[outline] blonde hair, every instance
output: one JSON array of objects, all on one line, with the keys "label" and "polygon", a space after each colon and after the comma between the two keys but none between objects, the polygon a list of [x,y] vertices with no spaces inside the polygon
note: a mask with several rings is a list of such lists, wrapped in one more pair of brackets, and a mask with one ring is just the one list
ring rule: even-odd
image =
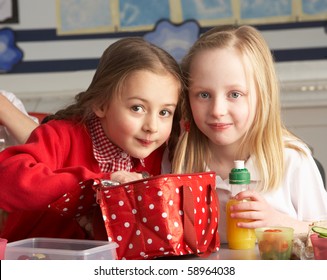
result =
[{"label": "blonde hair", "polygon": [[[276,188],[282,180],[284,172],[284,159],[283,150],[285,146],[293,148],[304,153],[299,147],[283,141],[285,137],[296,140],[299,140],[286,129],[281,120],[279,83],[275,72],[274,59],[268,46],[261,34],[254,27],[248,26],[224,26],[214,28],[204,33],[192,47],[182,62],[182,68],[186,81],[187,87],[191,78],[189,71],[194,57],[200,52],[207,50],[227,48],[233,48],[239,52],[243,58],[248,60],[252,69],[247,73],[250,79],[254,79],[257,96],[257,105],[253,123],[245,135],[239,149],[236,154],[237,158],[242,155],[252,156],[256,159],[257,167],[261,176],[261,182],[259,189],[265,191]],[[195,172],[201,172],[205,171],[210,158],[208,146],[208,139],[197,127],[194,121],[189,101],[187,88],[183,91],[181,107],[182,107],[182,117],[185,121],[190,122],[190,131],[182,134],[177,145],[174,149],[174,156],[172,164],[172,169],[173,173]]]}]

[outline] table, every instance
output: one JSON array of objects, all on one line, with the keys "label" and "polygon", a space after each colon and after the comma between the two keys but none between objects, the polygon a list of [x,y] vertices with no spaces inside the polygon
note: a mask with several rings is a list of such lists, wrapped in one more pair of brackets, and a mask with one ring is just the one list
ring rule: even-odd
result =
[{"label": "table", "polygon": [[193,255],[186,256],[182,259],[192,260],[190,259],[209,260],[260,260],[260,258],[259,251],[257,245],[256,247],[252,249],[240,250],[235,250],[229,249],[227,244],[221,244],[219,251],[211,254],[208,257],[204,258]]},{"label": "table", "polygon": [[226,244],[222,244],[221,247],[218,252],[214,253],[213,253],[206,259],[214,260],[218,259],[223,260],[259,260],[260,258],[259,251],[257,247],[257,246],[253,249],[237,250],[229,249]]}]

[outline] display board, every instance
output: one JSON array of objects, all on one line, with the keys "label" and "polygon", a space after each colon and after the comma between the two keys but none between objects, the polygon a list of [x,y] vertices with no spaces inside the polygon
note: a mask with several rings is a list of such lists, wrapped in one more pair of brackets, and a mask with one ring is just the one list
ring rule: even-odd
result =
[{"label": "display board", "polygon": [[222,24],[260,24],[283,23],[306,21],[323,20],[327,19],[327,0],[214,0],[113,0],[57,0],[57,22],[58,20],[57,32],[62,35],[69,34],[80,34],[110,32],[139,31],[147,31],[152,29],[159,20],[165,19],[177,24],[181,23],[188,20],[194,20],[198,22],[201,27],[205,27]]}]

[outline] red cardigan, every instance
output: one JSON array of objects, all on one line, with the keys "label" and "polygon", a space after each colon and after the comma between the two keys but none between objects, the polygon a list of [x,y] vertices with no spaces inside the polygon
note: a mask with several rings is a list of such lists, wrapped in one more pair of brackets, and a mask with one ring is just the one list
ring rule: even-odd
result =
[{"label": "red cardigan", "polygon": [[[98,163],[94,158],[91,138],[86,126],[65,120],[55,120],[42,125],[34,130],[26,144],[10,147],[0,153],[0,178],[1,184],[0,207],[10,213],[1,235],[2,238],[6,238],[9,242],[32,237],[50,237],[84,239],[86,236],[84,231],[73,217],[63,216],[47,206],[57,201],[66,193],[74,193],[79,186],[80,182],[93,178],[109,178],[110,174],[101,173]],[[153,176],[161,173],[161,164],[164,147],[161,147],[144,159],[145,166],[137,165],[130,171],[146,171]],[[96,239],[107,239],[101,221],[99,229],[94,225]]]}]

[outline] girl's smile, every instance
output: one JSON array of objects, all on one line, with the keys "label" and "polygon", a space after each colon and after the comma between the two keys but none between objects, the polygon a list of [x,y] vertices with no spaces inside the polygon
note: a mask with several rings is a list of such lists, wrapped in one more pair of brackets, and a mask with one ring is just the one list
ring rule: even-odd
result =
[{"label": "girl's smile", "polygon": [[211,129],[216,130],[226,130],[230,128],[233,124],[231,123],[210,123],[208,124]]},{"label": "girl's smile", "polygon": [[146,147],[148,147],[152,145],[152,144],[156,142],[154,141],[149,140],[139,139],[137,137],[137,139],[141,144],[142,145]]}]

